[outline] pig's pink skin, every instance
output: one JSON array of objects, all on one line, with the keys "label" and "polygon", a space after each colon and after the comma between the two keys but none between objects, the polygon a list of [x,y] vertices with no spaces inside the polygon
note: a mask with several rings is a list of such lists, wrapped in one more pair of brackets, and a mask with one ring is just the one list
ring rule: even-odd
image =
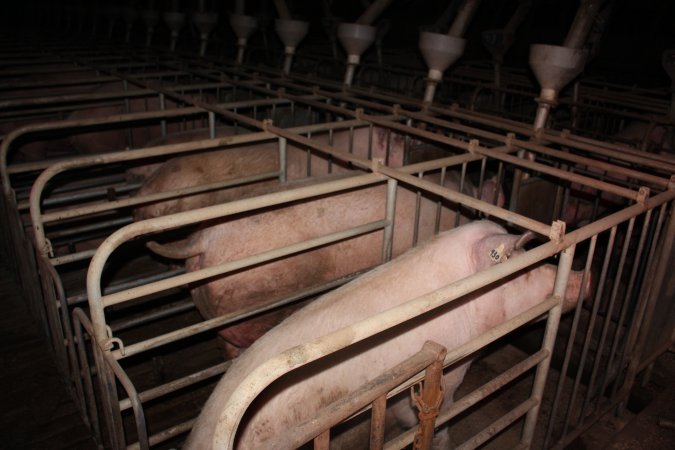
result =
[{"label": "pig's pink skin", "polygon": [[[322,198],[231,220],[201,230],[190,236],[187,242],[172,247],[185,257],[191,256],[186,262],[187,270],[192,271],[235,260],[323,235],[383,219],[385,214],[386,185],[373,187]],[[378,231],[229,275],[194,287],[192,291],[193,300],[204,316],[212,317],[239,311],[252,305],[263,306],[299,290],[318,285],[380,264],[382,252],[382,232]],[[237,356],[239,349],[248,346],[287,315],[288,311],[284,310],[221,329],[220,334],[226,342],[226,353],[231,357]],[[393,255],[397,256],[412,246],[417,194],[400,186],[397,196],[394,227]],[[418,232],[418,242],[430,239],[435,233],[437,203],[422,196]],[[455,223],[455,211],[448,208],[442,208],[439,230],[451,229]],[[329,180],[342,175],[285,184],[285,189],[304,184]],[[447,176],[445,186],[457,190],[453,176]],[[438,182],[438,176],[428,176],[429,180]]]},{"label": "pig's pink skin", "polygon": [[[249,409],[239,428],[237,448],[281,448],[274,440],[277,436],[301,422],[314,416],[323,407],[419,351],[425,341],[432,340],[452,350],[544,300],[552,292],[556,267],[541,265],[493,286],[414,322],[410,325],[386,332],[386,340],[376,339],[369,344],[350,347],[332,360],[329,366],[321,364],[299,369],[271,386]],[[490,250],[503,246],[508,253],[520,236],[509,235],[499,226],[489,221],[478,221],[449,231],[311,303],[295,313],[252,345],[232,366],[219,382],[197,421],[184,449],[206,449],[211,448],[226,401],[253,369],[278,353],[369,317],[489,267],[495,263],[489,257]],[[444,376],[445,398],[443,408],[451,404],[455,390],[461,382],[470,362],[464,362]],[[404,398],[390,406],[390,413],[404,426],[412,426],[417,420],[408,400]],[[574,306],[581,284],[581,273],[572,272],[565,300],[566,310]],[[436,445],[447,445],[447,435],[442,431],[435,441]]]},{"label": "pig's pink skin", "polygon": [[[277,141],[257,144],[243,145],[220,150],[173,158],[160,166],[144,183],[137,195],[145,195],[231,179],[279,170],[279,158]],[[151,218],[225,202],[269,191],[279,184],[278,179],[272,179],[267,181],[160,202],[137,208],[134,214],[137,220]],[[388,144],[389,132],[375,127],[372,132],[372,145],[368,145],[371,133],[367,127],[353,130],[353,135],[347,130],[334,132],[330,145],[338,150],[348,152],[351,148],[353,153],[362,158],[385,158],[389,144],[389,160],[393,168],[403,164],[404,140],[400,135],[393,134]],[[329,174],[329,161],[320,153],[314,151],[308,171],[306,150],[289,141],[287,148],[287,180],[294,180],[310,176],[320,176]],[[156,145],[208,138],[208,131],[176,134],[162,141],[156,141]],[[350,169],[346,165],[333,161],[330,165],[331,173],[344,173]],[[235,134],[234,128],[223,127],[218,129],[218,138]],[[329,142],[327,133],[315,134],[312,139],[324,144]],[[138,169],[129,171],[138,176]]]}]

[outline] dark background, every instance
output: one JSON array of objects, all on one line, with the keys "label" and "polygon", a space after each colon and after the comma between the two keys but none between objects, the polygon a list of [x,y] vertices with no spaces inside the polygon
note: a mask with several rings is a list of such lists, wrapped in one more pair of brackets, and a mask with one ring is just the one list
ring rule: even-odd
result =
[{"label": "dark background", "polygon": [[[667,86],[671,83],[661,66],[661,55],[664,49],[675,48],[675,0],[605,0],[613,3],[613,9],[596,58],[587,66],[586,74],[601,76],[609,81],[646,86]],[[56,21],[59,16],[55,11],[73,5],[82,5],[90,12],[97,7],[101,10],[111,3],[121,5],[132,4],[144,8],[149,4],[148,0],[134,2],[93,0],[26,0],[5,2],[1,23],[4,36],[25,39],[38,35],[43,39],[61,38],[66,31]],[[579,6],[580,0],[532,0],[532,6],[517,33],[515,43],[504,59],[507,66],[526,68],[530,43],[562,44]],[[451,0],[394,0],[382,17],[392,22],[384,41],[386,51],[406,50],[415,55],[419,29],[434,23]],[[502,28],[518,5],[517,0],[483,0],[467,32],[467,46],[462,61],[491,58],[481,43],[481,31]],[[298,47],[300,52],[305,42],[328,43],[321,21],[323,3],[319,0],[287,0],[294,17],[311,21],[310,36]],[[216,34],[224,43],[234,39],[225,16],[234,9],[234,0],[207,0],[207,10],[218,10],[221,18]],[[362,0],[332,0],[331,13],[347,21],[354,21],[364,9]],[[246,0],[246,13],[260,17],[277,17],[271,0]],[[180,10],[187,12],[196,8],[197,0],[178,0]],[[174,0],[154,0],[157,8],[164,10],[172,7]],[[168,39],[168,31],[162,24],[156,32],[158,42]],[[135,26],[139,36],[144,26],[139,20]],[[101,29],[105,29],[105,15],[99,15]],[[119,34],[124,30],[120,19]],[[274,45],[280,45],[277,39]]]}]

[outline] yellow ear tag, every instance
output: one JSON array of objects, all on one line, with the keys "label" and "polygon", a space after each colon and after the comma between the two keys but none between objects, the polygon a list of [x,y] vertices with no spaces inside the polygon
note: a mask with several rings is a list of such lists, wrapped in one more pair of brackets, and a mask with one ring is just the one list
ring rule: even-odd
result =
[{"label": "yellow ear tag", "polygon": [[489,257],[496,263],[500,263],[506,260],[508,258],[507,257],[504,253],[505,245],[502,243],[500,246],[495,249],[490,250]]}]

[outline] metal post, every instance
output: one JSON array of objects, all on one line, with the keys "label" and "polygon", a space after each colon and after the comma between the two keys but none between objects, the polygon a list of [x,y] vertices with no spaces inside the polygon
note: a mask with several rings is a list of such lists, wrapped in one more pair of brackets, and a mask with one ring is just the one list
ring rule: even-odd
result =
[{"label": "metal post", "polygon": [[[542,345],[542,349],[548,351],[550,355],[553,353],[556,336],[562,311],[562,305],[566,292],[568,279],[572,266],[575,244],[560,252],[560,258],[554,286],[553,295],[557,297],[559,301],[558,305],[551,309],[548,317],[546,329]],[[549,356],[539,364],[535,376],[531,398],[538,402],[532,409],[528,411],[522,433],[521,444],[528,448],[531,446],[540,407],[541,399],[542,399],[551,359]]]}]

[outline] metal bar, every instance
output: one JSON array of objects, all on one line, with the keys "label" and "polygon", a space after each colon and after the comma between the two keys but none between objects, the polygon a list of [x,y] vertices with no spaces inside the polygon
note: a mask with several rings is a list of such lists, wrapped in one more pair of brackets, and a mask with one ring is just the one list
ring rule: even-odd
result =
[{"label": "metal bar", "polygon": [[315,248],[375,231],[384,228],[387,223],[384,219],[323,236],[261,253],[235,261],[227,262],[179,275],[169,279],[158,281],[119,292],[102,296],[101,300],[104,307],[115,305],[129,300],[209,278],[263,263],[272,260],[306,251]]},{"label": "metal bar", "polygon": [[458,450],[468,450],[475,449],[512,424],[526,414],[530,414],[540,406],[540,399],[530,398],[512,409],[506,414],[488,426],[482,431],[474,437],[470,439],[456,448]]},{"label": "metal bar", "polygon": [[[572,267],[575,245],[572,245],[561,252],[553,290],[553,296],[557,298],[559,303],[550,310],[546,326],[544,338],[542,344],[542,348],[552,354],[554,349],[555,341],[562,312],[562,304],[565,296],[568,280]],[[534,404],[527,414],[521,437],[521,442],[527,446],[531,446],[538,417],[539,409],[543,396],[550,363],[550,357],[540,363],[536,371],[530,398]],[[580,289],[583,291],[583,284]]]},{"label": "metal bar", "polygon": [[266,312],[289,304],[308,297],[318,295],[326,291],[337,287],[352,280],[366,271],[362,271],[346,277],[301,291],[264,307],[252,307],[248,309],[205,320],[199,323],[189,326],[133,344],[125,346],[124,355],[118,350],[113,351],[114,356],[118,359],[131,356],[173,342],[177,341],[183,338],[226,325],[235,321]]},{"label": "metal bar", "polygon": [[[139,393],[138,396],[139,400],[144,403],[156,399],[184,388],[198,383],[209,378],[224,374],[233,361],[227,361],[211,367],[153,388]],[[119,401],[119,407],[122,412],[132,407],[131,399],[127,398]]]},{"label": "metal bar", "polygon": [[[573,351],[573,347],[583,306],[582,291],[578,296],[571,327],[566,346],[566,350],[562,366],[559,372],[560,375],[554,396],[549,419],[544,440],[543,448],[548,448],[548,443],[551,437],[557,414],[559,410],[558,406],[563,389]],[[585,286],[588,281],[595,251],[597,240],[597,235],[594,235],[591,239],[582,279],[581,285]]]},{"label": "metal bar", "polygon": [[[274,437],[275,448],[297,448],[314,437],[318,431],[328,429],[349,417],[354,412],[373,402],[378,398],[406,380],[413,374],[420,372],[433,363],[442,361],[445,355],[445,348],[431,341],[427,341],[420,351],[359,387],[347,395],[335,401],[321,410],[312,418],[286,431],[283,435]],[[437,374],[440,379],[440,368],[437,366]]]}]

